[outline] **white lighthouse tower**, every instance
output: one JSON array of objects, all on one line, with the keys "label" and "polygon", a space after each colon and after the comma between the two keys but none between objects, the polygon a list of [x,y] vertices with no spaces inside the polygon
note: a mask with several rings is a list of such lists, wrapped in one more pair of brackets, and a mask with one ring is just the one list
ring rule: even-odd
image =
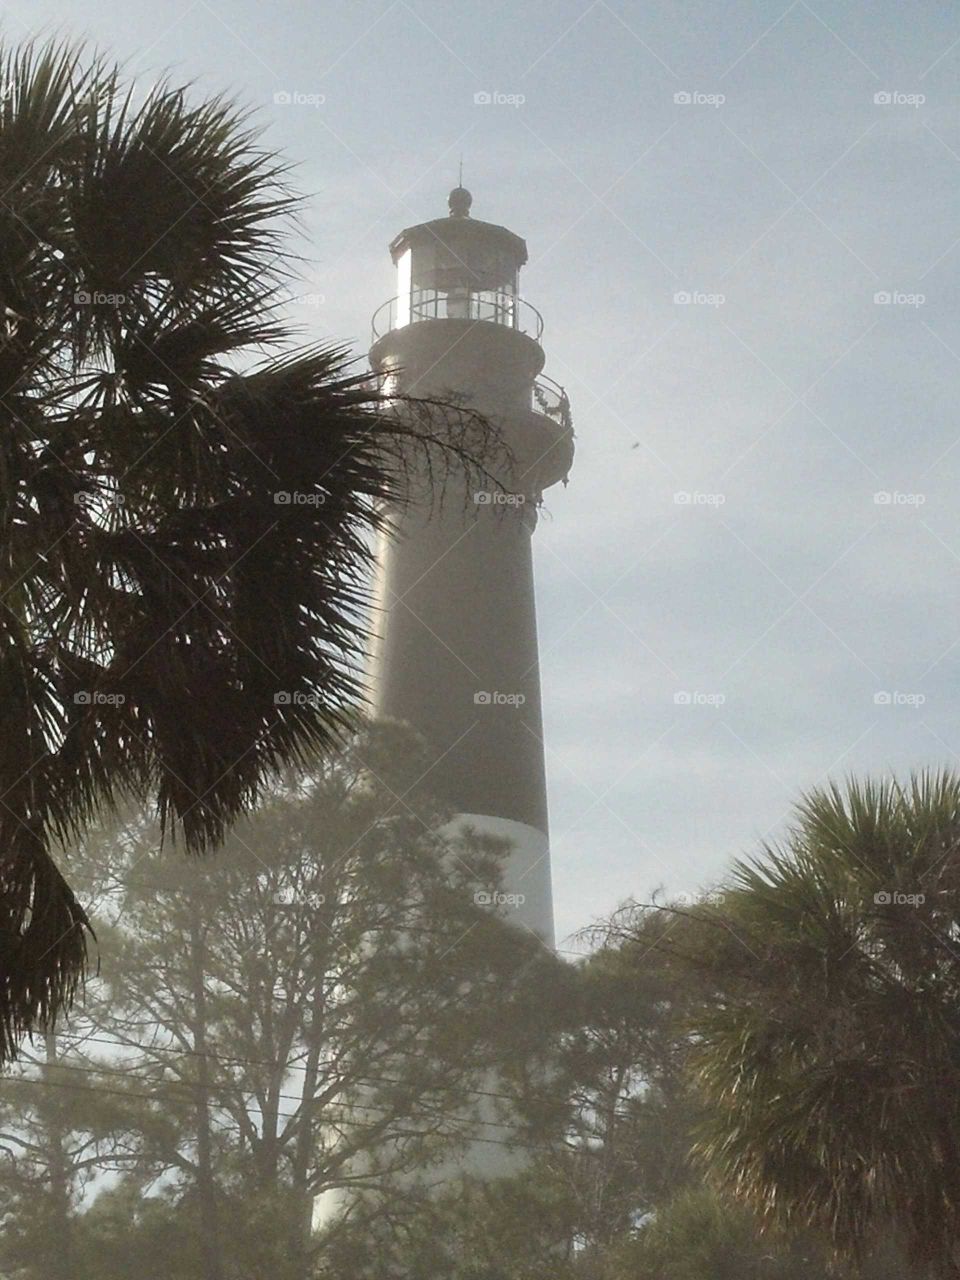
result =
[{"label": "white lighthouse tower", "polygon": [[568,399],[560,386],[543,377],[542,318],[519,294],[519,272],[528,257],[524,240],[504,227],[472,218],[470,193],[459,186],[449,194],[449,215],[404,229],[389,246],[397,274],[397,295],[374,315],[370,361],[374,370],[387,375],[399,394],[456,402],[478,413],[496,428],[512,458],[498,487],[477,490],[466,474],[447,478],[443,503],[406,506],[381,548],[377,627],[380,636],[372,672],[375,715],[410,722],[425,738],[433,764],[424,784],[474,829],[509,840],[503,886],[514,922],[535,932],[550,947],[554,941],[538,651],[531,540],[543,491],[567,476],[574,452]]}]

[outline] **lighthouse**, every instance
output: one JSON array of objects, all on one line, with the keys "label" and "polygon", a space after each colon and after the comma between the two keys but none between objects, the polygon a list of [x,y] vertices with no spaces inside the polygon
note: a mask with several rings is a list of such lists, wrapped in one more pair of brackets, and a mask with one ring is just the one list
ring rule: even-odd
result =
[{"label": "lighthouse", "polygon": [[397,394],[462,405],[492,426],[508,458],[496,476],[481,481],[465,467],[444,478],[443,502],[408,503],[397,515],[380,546],[375,626],[378,636],[370,673],[374,715],[408,722],[423,736],[432,764],[422,784],[449,807],[459,823],[504,840],[503,901],[507,917],[553,947],[554,935],[532,540],[544,491],[568,476],[574,452],[569,402],[563,389],[544,375],[543,318],[520,294],[520,271],[528,259],[525,241],[503,226],[473,218],[471,194],[460,185],[450,193],[448,215],[403,229],[389,246],[396,273],[396,294],[374,314],[370,364]]},{"label": "lighthouse", "polygon": [[[368,677],[373,715],[407,722],[424,738],[430,765],[420,784],[454,815],[453,824],[496,837],[507,852],[502,865],[502,914],[552,948],[554,937],[532,542],[544,491],[567,477],[574,452],[569,402],[563,388],[544,376],[543,323],[539,312],[520,297],[519,274],[528,257],[524,240],[502,226],[471,217],[471,194],[460,185],[450,193],[448,215],[404,229],[389,246],[396,273],[396,294],[374,314],[370,363],[392,395],[463,407],[487,423],[500,446],[485,478],[467,463],[442,475],[442,500],[428,492],[394,510],[380,542],[373,628],[377,634]],[[439,1187],[462,1173],[485,1179],[516,1173],[524,1160],[499,1142],[479,1141],[451,1163],[441,1163],[409,1181]],[[332,1189],[316,1201],[314,1223],[321,1226],[349,1208],[350,1193]],[[496,1118],[494,1080],[486,1082],[473,1117],[479,1132]],[[442,411],[434,430],[445,430]]]}]

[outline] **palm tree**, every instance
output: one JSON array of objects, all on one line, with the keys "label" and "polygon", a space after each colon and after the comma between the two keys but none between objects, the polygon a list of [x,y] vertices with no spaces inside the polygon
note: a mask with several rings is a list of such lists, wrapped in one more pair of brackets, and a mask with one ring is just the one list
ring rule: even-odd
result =
[{"label": "palm tree", "polygon": [[383,390],[352,370],[343,348],[294,348],[277,312],[292,265],[281,249],[284,226],[295,206],[282,165],[259,145],[235,107],[220,99],[195,103],[184,89],[161,83],[140,105],[117,69],[68,47],[0,51],[0,946],[0,1062],[11,1057],[22,1034],[49,1023],[83,977],[87,920],[50,851],[76,838],[95,812],[123,797],[155,797],[164,826],[196,853],[217,844],[231,820],[254,804],[268,775],[330,746],[347,724],[360,693],[356,661],[363,639],[371,534],[413,454],[461,452],[476,423],[451,411],[435,430],[431,412],[388,413]]},{"label": "palm tree", "polygon": [[858,1257],[882,1236],[901,1238],[925,1275],[943,1277],[960,1275],[960,846],[960,776],[926,772],[903,784],[887,780],[833,785],[803,798],[786,842],[736,864],[722,898],[695,909],[678,947],[706,993],[692,1019],[694,1076],[706,1108],[699,1150],[711,1170],[762,1213],[791,1227],[809,1225],[826,1231],[840,1250]]}]

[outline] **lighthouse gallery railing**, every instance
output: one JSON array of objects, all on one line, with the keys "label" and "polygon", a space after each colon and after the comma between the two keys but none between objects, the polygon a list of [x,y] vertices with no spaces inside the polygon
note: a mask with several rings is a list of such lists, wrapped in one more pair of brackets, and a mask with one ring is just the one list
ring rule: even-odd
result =
[{"label": "lighthouse gallery railing", "polygon": [[442,319],[464,319],[498,324],[515,329],[538,341],[543,334],[543,319],[535,307],[507,292],[488,290],[447,290],[419,289],[406,296],[392,298],[377,310],[372,320],[373,340],[377,339],[394,330],[419,321]]}]

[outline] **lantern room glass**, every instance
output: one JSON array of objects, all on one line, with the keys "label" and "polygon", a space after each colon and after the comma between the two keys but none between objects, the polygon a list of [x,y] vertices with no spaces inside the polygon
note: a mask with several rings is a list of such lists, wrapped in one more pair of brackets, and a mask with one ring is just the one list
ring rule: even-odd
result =
[{"label": "lantern room glass", "polygon": [[511,327],[517,326],[518,271],[516,260],[499,245],[481,242],[455,247],[436,237],[431,241],[405,250],[397,259],[397,294],[394,326],[398,328],[417,321],[432,319],[452,319],[481,320]]}]

